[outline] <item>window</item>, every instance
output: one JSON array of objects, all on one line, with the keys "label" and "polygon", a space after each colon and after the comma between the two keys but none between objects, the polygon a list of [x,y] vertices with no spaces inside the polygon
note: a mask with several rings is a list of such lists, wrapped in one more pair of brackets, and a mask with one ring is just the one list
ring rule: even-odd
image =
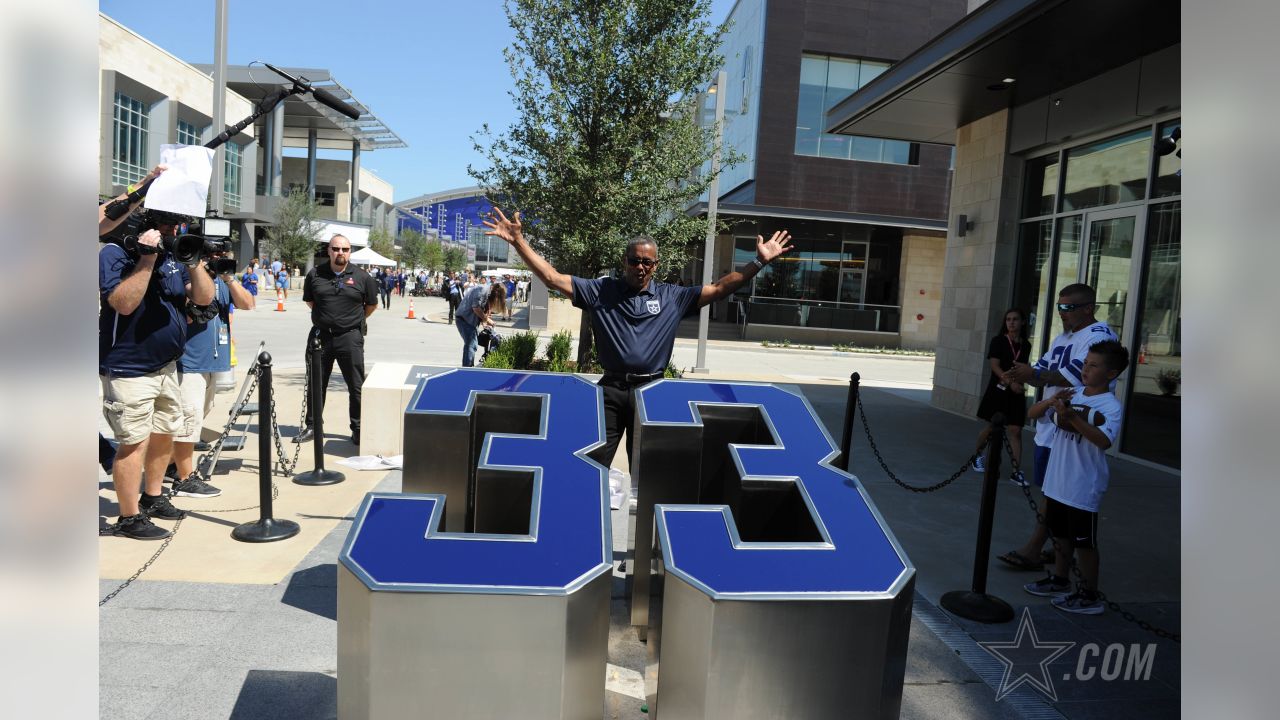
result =
[{"label": "window", "polygon": [[323,186],[317,185],[315,189],[315,201],[318,206],[329,207],[336,207],[336,198],[334,186]]},{"label": "window", "polygon": [[224,207],[228,210],[238,211],[240,207],[240,190],[243,147],[236,143],[229,141],[224,146],[224,168],[223,191]]},{"label": "window", "polygon": [[177,122],[177,143],[185,145],[202,145],[200,138],[200,130],[193,124],[179,119]]},{"label": "window", "polygon": [[1147,127],[1137,131],[1113,137],[1085,146],[1071,149],[1067,153],[1065,183],[1062,212],[1144,199],[1151,151],[1151,132]]},{"label": "window", "polygon": [[149,109],[140,101],[116,91],[114,105],[112,182],[117,185],[127,185],[142,179],[148,173],[146,148],[148,136],[148,117]]},{"label": "window", "polygon": [[803,55],[802,61],[796,132],[795,153],[801,155],[897,164],[916,164],[918,160],[918,146],[913,143],[877,138],[823,133],[826,112],[887,69],[890,64],[867,60],[811,55]]}]

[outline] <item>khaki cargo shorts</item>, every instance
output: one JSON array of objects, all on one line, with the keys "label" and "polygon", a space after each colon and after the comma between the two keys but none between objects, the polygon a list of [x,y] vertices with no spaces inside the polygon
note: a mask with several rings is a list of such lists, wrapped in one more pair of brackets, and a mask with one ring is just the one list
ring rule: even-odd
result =
[{"label": "khaki cargo shorts", "polygon": [[204,418],[211,412],[215,401],[216,385],[213,373],[182,372],[179,377],[184,411],[193,417],[188,435],[175,435],[174,442],[199,443]]},{"label": "khaki cargo shorts", "polygon": [[154,433],[181,436],[189,435],[194,421],[194,408],[186,408],[182,396],[176,362],[171,362],[163,368],[142,376],[125,378],[100,375],[103,393],[103,414],[117,441],[125,445],[133,445],[141,443]]}]

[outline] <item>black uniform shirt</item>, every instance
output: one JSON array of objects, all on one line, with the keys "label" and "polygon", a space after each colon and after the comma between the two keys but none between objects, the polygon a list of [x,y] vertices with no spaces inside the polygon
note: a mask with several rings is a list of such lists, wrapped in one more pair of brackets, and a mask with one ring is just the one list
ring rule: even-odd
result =
[{"label": "black uniform shirt", "polygon": [[359,327],[365,318],[365,305],[378,305],[379,297],[377,282],[365,271],[350,265],[341,273],[335,273],[330,265],[325,263],[311,270],[304,279],[303,300],[314,303],[312,314],[313,326],[335,332],[347,331]]}]

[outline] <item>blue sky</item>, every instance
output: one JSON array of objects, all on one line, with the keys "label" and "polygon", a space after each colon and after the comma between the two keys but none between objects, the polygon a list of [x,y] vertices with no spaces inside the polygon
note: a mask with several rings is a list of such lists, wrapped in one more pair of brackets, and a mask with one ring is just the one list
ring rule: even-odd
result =
[{"label": "blue sky", "polygon": [[[473,184],[465,166],[484,163],[469,139],[486,122],[496,130],[505,129],[515,117],[506,91],[511,79],[501,51],[512,38],[500,0],[365,0],[361,1],[312,0],[306,3],[228,0],[228,63],[242,65],[256,60],[282,66],[326,68],[410,147],[362,153],[362,165],[393,184],[397,201],[426,193]],[[212,63],[214,0],[101,0],[99,10],[183,60],[193,63]],[[732,8],[734,0],[712,0],[712,20],[721,22]]]}]

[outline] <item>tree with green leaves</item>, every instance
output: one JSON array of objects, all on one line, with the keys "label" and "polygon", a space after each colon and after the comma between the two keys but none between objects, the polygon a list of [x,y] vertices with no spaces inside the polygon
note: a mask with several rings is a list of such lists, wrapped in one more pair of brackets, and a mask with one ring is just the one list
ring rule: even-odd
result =
[{"label": "tree with green leaves", "polygon": [[443,260],[445,271],[449,273],[453,273],[461,271],[466,268],[468,261],[468,254],[465,247],[458,245],[450,245],[444,249]]},{"label": "tree with green leaves", "polygon": [[370,230],[369,237],[369,247],[378,253],[389,259],[394,259],[396,251],[394,239],[392,235],[384,226],[379,225],[374,227]]},{"label": "tree with green leaves", "polygon": [[436,239],[430,239],[426,242],[422,264],[429,272],[434,273],[441,269],[444,263],[444,252],[440,240]]},{"label": "tree with green leaves", "polygon": [[401,248],[399,252],[399,261],[403,267],[410,269],[421,268],[426,251],[427,239],[420,233],[411,229],[406,229],[400,233]]},{"label": "tree with green leaves", "polygon": [[[691,247],[705,238],[706,221],[685,212],[708,188],[712,175],[701,170],[713,153],[714,128],[699,126],[700,92],[723,62],[718,52],[724,28],[714,28],[709,20],[710,0],[507,0],[504,7],[516,41],[503,51],[516,85],[509,92],[518,110],[516,123],[501,135],[484,126],[475,147],[490,161],[488,169],[467,168],[493,204],[529,218],[527,236],[533,248],[562,272],[589,278],[619,265],[628,238],[646,234],[658,241],[664,264],[679,268],[691,254]],[[590,319],[584,314],[579,334],[579,361],[586,357],[592,345]]]},{"label": "tree with green leaves", "polygon": [[320,237],[324,225],[318,220],[318,206],[304,191],[294,189],[275,209],[272,225],[267,229],[266,238],[269,250],[264,255],[277,258],[292,267],[305,268],[318,246],[324,239]]}]

